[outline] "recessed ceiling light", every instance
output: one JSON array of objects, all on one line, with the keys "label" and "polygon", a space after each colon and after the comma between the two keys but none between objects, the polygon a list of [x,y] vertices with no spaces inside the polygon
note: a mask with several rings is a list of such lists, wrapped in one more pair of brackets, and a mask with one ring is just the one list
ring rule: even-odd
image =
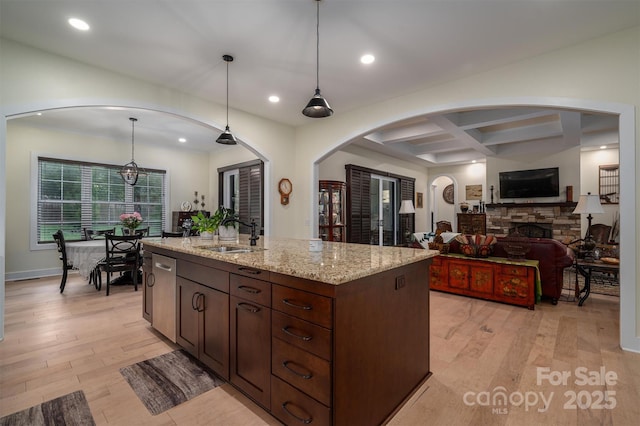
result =
[{"label": "recessed ceiling light", "polygon": [[600,145],[600,149],[605,149],[608,147],[606,145],[602,145],[601,147]]},{"label": "recessed ceiling light", "polygon": [[87,31],[91,28],[90,27],[85,21],[77,18],[69,18],[68,23],[74,28],[83,31]]},{"label": "recessed ceiling light", "polygon": [[275,95],[270,95],[272,96],[269,96],[268,100],[273,103],[276,103],[280,101],[280,99],[279,97]]},{"label": "recessed ceiling light", "polygon": [[375,57],[371,54],[364,54],[360,59],[361,63],[366,64],[370,64],[374,62],[375,61]]},{"label": "recessed ceiling light", "polygon": [[472,160],[472,162],[474,165],[477,161],[478,160]]},{"label": "recessed ceiling light", "polygon": [[183,137],[182,137],[177,140],[181,143],[186,143],[187,141],[187,139]]}]

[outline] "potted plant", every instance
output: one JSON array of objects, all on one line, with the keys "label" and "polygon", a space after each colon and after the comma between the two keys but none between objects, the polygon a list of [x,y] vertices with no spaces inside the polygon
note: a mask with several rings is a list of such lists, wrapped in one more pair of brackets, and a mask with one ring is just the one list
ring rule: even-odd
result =
[{"label": "potted plant", "polygon": [[238,215],[231,209],[225,208],[224,206],[220,206],[214,214],[215,217],[219,218],[219,225],[218,230],[219,240],[224,241],[233,241],[237,239],[238,235],[237,225]]},{"label": "potted plant", "polygon": [[193,223],[192,229],[194,229],[200,233],[201,238],[206,239],[212,239],[214,234],[218,228],[220,224],[220,218],[215,214],[208,217],[204,215],[203,211],[199,211],[196,216],[191,216]]}]

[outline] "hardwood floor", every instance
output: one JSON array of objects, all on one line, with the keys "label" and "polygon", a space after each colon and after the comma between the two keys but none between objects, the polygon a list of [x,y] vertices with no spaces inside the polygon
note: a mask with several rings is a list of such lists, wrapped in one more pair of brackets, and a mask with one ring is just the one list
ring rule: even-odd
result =
[{"label": "hardwood floor", "polygon": [[[532,310],[448,294],[431,292],[431,376],[390,421],[390,425],[601,425],[632,425],[640,418],[640,354],[624,352],[618,347],[619,321],[619,303],[616,297],[592,295],[580,309],[576,302],[560,301],[557,306],[544,302]],[[173,350],[175,346],[158,335],[141,316],[141,291],[135,293],[131,287],[115,287],[109,297],[97,292],[76,274],[70,274],[64,294],[58,293],[59,277],[6,283],[5,340],[0,343],[0,417],[79,389],[84,391],[97,425],[275,425],[279,423],[231,386],[224,385],[157,416],[151,416],[119,373],[120,368]],[[609,377],[609,384],[581,384],[582,368],[594,376],[604,368],[609,376],[617,375],[616,381]],[[554,385],[544,378],[538,385],[538,368],[547,369],[551,379],[564,370],[570,374],[565,383]],[[595,405],[606,390],[615,398],[615,409],[596,409]],[[494,397],[499,396],[501,389],[512,402],[505,405],[493,405]],[[530,406],[520,405],[521,398],[528,399]],[[577,408],[564,408],[574,403]]]}]

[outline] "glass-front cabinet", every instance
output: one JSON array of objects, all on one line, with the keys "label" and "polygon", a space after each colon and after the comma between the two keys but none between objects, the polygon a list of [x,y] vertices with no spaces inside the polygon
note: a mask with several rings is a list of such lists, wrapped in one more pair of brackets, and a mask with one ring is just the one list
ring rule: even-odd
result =
[{"label": "glass-front cabinet", "polygon": [[338,181],[319,180],[319,201],[318,210],[319,238],[325,241],[346,242],[345,207],[346,183]]}]

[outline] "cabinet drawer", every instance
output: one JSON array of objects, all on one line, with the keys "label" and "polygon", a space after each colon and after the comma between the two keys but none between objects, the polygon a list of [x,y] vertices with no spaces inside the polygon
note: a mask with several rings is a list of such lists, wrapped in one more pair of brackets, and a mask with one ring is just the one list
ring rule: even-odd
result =
[{"label": "cabinet drawer", "polygon": [[226,293],[229,293],[229,273],[225,271],[220,270],[195,263],[180,259],[177,259],[177,275],[219,291]]},{"label": "cabinet drawer", "polygon": [[271,414],[287,425],[299,424],[322,425],[331,425],[331,413],[330,409],[311,398],[287,383],[272,375],[271,378]]},{"label": "cabinet drawer", "polygon": [[275,311],[272,312],[272,336],[280,339],[290,344],[305,350],[327,360],[331,360],[331,339],[332,331],[303,320]]},{"label": "cabinet drawer", "polygon": [[331,370],[329,362],[310,353],[282,341],[276,338],[272,338],[272,359],[271,372],[275,375],[326,405],[330,405],[330,390]]},{"label": "cabinet drawer", "polygon": [[507,275],[518,276],[525,276],[525,278],[528,274],[528,268],[524,266],[512,265],[501,265],[500,270],[501,274]]},{"label": "cabinet drawer", "polygon": [[253,278],[234,274],[230,274],[230,294],[249,300],[267,307],[271,307],[271,283]]},{"label": "cabinet drawer", "polygon": [[305,320],[309,321],[327,328],[332,328],[332,299],[303,291],[273,284],[272,287],[272,298],[273,308],[280,311]]}]

